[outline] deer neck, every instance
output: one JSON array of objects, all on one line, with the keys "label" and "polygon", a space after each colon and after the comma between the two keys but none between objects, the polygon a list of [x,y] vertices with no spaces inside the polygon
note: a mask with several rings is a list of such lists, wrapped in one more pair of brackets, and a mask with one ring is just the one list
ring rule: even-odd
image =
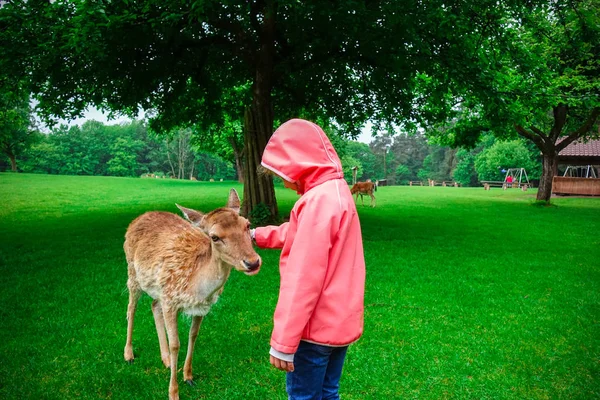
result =
[{"label": "deer neck", "polygon": [[196,273],[193,278],[193,290],[198,297],[210,302],[216,301],[216,298],[220,293],[223,286],[229,277],[232,267],[223,261],[220,256],[219,252],[215,250],[211,244],[210,252],[204,260],[199,259],[197,264]]}]

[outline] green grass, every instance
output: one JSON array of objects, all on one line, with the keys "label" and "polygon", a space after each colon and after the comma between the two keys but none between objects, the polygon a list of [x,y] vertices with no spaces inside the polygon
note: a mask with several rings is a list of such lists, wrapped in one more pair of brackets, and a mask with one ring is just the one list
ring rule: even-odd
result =
[{"label": "green grass", "polygon": [[[383,187],[377,193],[377,209],[358,206],[363,230],[367,268],[365,335],[349,351],[341,388],[344,399],[438,398],[517,399],[567,398],[580,400],[600,397],[600,198],[554,198],[552,207],[535,206],[535,192],[477,188]],[[126,269],[122,247],[124,232],[131,219],[148,210],[176,211],[174,203],[207,211],[224,204],[231,185],[241,191],[239,184],[185,182],[166,180],[0,174],[0,399],[166,399],[169,373],[162,365],[148,296],[141,299],[134,334],[135,363],[129,366],[123,359],[126,328]],[[202,323],[193,365],[197,387],[187,387],[179,374],[181,399],[285,399],[284,376],[268,364],[269,337],[278,288],[278,252],[261,250],[264,262],[260,275],[250,277],[233,272],[222,297]],[[277,189],[282,214],[288,213],[297,197],[292,191]],[[185,349],[190,320],[180,316],[180,336]]]}]

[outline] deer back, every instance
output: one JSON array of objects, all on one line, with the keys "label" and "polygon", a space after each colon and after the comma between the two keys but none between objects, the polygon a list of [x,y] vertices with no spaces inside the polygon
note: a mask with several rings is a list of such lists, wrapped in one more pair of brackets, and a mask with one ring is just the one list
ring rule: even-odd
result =
[{"label": "deer back", "polygon": [[131,273],[141,288],[153,298],[164,300],[175,299],[186,293],[193,291],[192,286],[197,283],[194,277],[202,266],[209,267],[212,256],[210,239],[199,230],[177,215],[165,212],[148,212],[135,219],[130,225],[126,233],[126,238],[124,248]]},{"label": "deer back", "polygon": [[352,194],[361,193],[365,193],[367,194],[372,192],[374,188],[375,184],[372,182],[357,182],[352,186],[351,191]]}]

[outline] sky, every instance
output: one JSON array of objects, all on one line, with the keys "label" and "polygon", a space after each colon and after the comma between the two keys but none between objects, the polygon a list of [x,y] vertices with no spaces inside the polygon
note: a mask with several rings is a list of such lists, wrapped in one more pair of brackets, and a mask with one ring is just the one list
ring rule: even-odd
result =
[{"label": "sky", "polygon": [[371,132],[370,129],[363,129],[363,130],[359,136],[357,137],[356,141],[368,144],[373,140],[373,137]]},{"label": "sky", "polygon": [[80,126],[89,120],[95,120],[103,123],[111,125],[130,121],[130,117],[117,117],[116,119],[108,120],[108,116],[101,111],[93,107],[89,107],[82,118],[78,118],[70,121],[66,120],[59,120],[59,124],[66,124],[70,126],[78,125]]},{"label": "sky", "polygon": [[[129,117],[117,117],[116,119],[108,120],[108,116],[101,111],[93,107],[89,107],[82,118],[78,118],[70,121],[66,120],[59,120],[59,124],[65,124],[69,126],[79,125],[80,126],[89,120],[95,120],[103,123],[109,125],[122,123],[131,121]],[[372,139],[370,126],[365,127],[365,128],[356,140],[363,143],[369,144]],[[139,118],[143,118],[143,111],[139,116]]]}]

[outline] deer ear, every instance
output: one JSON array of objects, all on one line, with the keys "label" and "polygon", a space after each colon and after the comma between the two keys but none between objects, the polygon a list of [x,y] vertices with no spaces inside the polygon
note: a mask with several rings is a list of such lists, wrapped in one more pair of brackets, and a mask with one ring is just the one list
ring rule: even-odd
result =
[{"label": "deer ear", "polygon": [[232,188],[230,191],[228,200],[227,207],[232,209],[237,213],[239,214],[240,210],[240,201],[239,196],[236,190]]},{"label": "deer ear", "polygon": [[190,221],[193,225],[198,226],[200,225],[205,215],[198,211],[180,206],[180,205],[176,204],[176,205],[181,211],[186,219]]}]

